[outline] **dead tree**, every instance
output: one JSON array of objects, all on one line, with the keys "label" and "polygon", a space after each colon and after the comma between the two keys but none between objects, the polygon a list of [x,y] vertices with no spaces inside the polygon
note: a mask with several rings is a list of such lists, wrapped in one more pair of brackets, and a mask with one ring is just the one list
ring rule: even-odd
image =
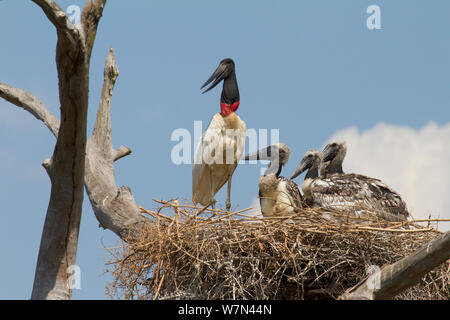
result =
[{"label": "dead tree", "polygon": [[88,1],[82,10],[80,25],[75,27],[61,8],[52,0],[32,0],[39,6],[57,30],[56,61],[61,115],[60,113],[61,124],[57,126],[57,119],[48,112],[39,100],[27,92],[1,84],[1,96],[7,100],[26,109],[39,119],[43,120],[57,138],[52,158],[44,160],[43,164],[50,178],[51,184],[51,193],[42,235],[31,299],[70,299],[71,291],[67,285],[67,268],[75,264],[82,207],[86,141],[86,130],[88,103],[90,59],[97,29],[106,0]]},{"label": "dead tree", "polygon": [[[84,160],[85,166],[85,187],[95,214],[101,226],[112,231],[124,240],[129,240],[132,235],[139,231],[143,224],[148,223],[148,219],[141,215],[129,188],[125,187],[117,188],[114,178],[114,161],[119,159],[131,153],[130,149],[124,145],[114,150],[111,140],[111,99],[115,82],[118,75],[118,71],[113,50],[111,48],[104,67],[104,80],[97,117],[93,132],[87,143],[86,152]],[[48,111],[38,98],[22,89],[14,88],[0,81],[0,97],[24,109],[43,122],[58,139],[61,124],[57,118]],[[70,297],[65,278],[58,279],[60,286],[68,290],[66,296],[55,296],[51,289],[46,296],[33,296],[34,299],[62,299]],[[43,164],[48,173],[50,160],[46,159]],[[58,258],[55,251],[54,262]],[[54,226],[54,221],[47,222]],[[48,252],[50,260],[52,252]],[[50,218],[47,214],[46,221]],[[36,277],[35,282],[40,280]],[[47,264],[41,267],[46,268]]]},{"label": "dead tree", "polygon": [[[43,161],[43,165],[49,175],[51,183],[51,193],[41,241],[31,299],[71,299],[71,290],[67,283],[68,277],[67,272],[68,266],[75,265],[84,185],[96,217],[102,227],[111,230],[126,242],[145,225],[151,221],[141,215],[129,187],[116,187],[114,175],[114,161],[131,153],[130,148],[123,146],[114,150],[111,140],[111,99],[118,72],[113,50],[108,53],[104,70],[104,80],[96,122],[92,135],[88,141],[86,132],[87,120],[90,58],[98,26],[106,0],[88,0],[83,9],[79,27],[74,26],[60,7],[52,0],[33,0],[43,11],[56,28],[57,34],[56,59],[59,80],[60,116],[61,121],[47,110],[40,100],[30,93],[0,82],[0,97],[24,109],[46,125],[57,139],[52,157]],[[412,285],[420,280],[421,275],[432,269],[434,265],[422,265],[422,269],[407,285]],[[396,280],[401,282],[409,277],[408,272],[400,272]],[[411,259],[427,259],[435,251],[423,254]]]},{"label": "dead tree", "polygon": [[87,1],[82,11],[80,25],[74,26],[63,10],[52,0],[33,0],[44,12],[57,31],[56,62],[59,82],[60,116],[61,121],[47,110],[40,100],[30,93],[0,82],[0,97],[26,110],[46,125],[57,139],[53,155],[42,163],[50,178],[51,184],[51,193],[43,230],[31,299],[70,299],[72,294],[68,281],[68,268],[75,264],[82,207],[84,183],[98,221],[103,227],[111,230],[122,238],[129,237],[134,227],[146,221],[140,214],[128,187],[116,188],[114,181],[113,162],[131,152],[127,146],[114,150],[111,143],[110,103],[114,85],[118,72],[112,48],[106,62],[101,100],[94,131],[88,142],[86,133],[89,86],[89,73],[90,59],[98,25],[107,0]]}]

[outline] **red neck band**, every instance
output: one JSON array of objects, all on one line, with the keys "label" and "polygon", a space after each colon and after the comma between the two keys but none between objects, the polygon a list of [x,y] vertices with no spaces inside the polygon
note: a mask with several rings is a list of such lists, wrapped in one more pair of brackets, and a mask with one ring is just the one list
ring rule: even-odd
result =
[{"label": "red neck band", "polygon": [[241,101],[236,101],[238,102],[235,102],[231,105],[222,102],[220,103],[221,111],[221,115],[225,117],[226,116],[227,116],[233,112],[236,112],[237,108],[238,109],[240,102]]}]

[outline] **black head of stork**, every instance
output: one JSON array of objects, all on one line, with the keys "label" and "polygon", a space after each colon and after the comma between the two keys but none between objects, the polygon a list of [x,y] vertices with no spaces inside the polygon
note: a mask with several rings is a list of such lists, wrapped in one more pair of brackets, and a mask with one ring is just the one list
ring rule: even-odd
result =
[{"label": "black head of stork", "polygon": [[222,114],[226,115],[232,112],[235,112],[239,106],[240,98],[236,75],[235,70],[235,63],[231,58],[227,58],[222,60],[217,68],[207,81],[202,85],[201,90],[206,86],[212,82],[210,86],[201,93],[205,93],[209,91],[219,84],[223,79],[223,86],[220,103],[221,103]]},{"label": "black head of stork", "polygon": [[322,152],[322,164],[320,170],[320,174],[322,177],[326,177],[332,174],[343,174],[343,167],[342,167],[344,159],[346,155],[347,149],[345,141],[332,141],[327,144],[324,148]]},{"label": "black head of stork", "polygon": [[343,160],[346,154],[347,149],[345,141],[332,141],[325,146],[322,152],[323,160],[323,162],[331,161],[337,157],[338,156]]},{"label": "black head of stork", "polygon": [[293,174],[292,175],[290,179],[294,179],[305,171],[308,170],[308,172],[305,177],[305,180],[309,178],[313,179],[317,178],[319,174],[318,170],[320,165],[322,161],[322,157],[320,152],[315,150],[308,150],[305,154],[300,163]]},{"label": "black head of stork", "polygon": [[286,144],[282,143],[277,143],[261,149],[245,156],[244,160],[268,160],[271,162],[263,175],[274,174],[278,177],[280,174],[283,166],[288,162],[290,155],[290,149]]}]

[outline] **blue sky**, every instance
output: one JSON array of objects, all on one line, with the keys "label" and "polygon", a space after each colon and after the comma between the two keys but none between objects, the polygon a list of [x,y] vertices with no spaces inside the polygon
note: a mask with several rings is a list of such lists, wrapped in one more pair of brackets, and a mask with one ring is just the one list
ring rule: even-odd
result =
[{"label": "blue sky", "polygon": [[[450,45],[448,40],[450,1],[363,1],[348,0],[336,1],[265,1],[261,0],[199,1],[127,1],[109,0],[105,9],[97,35],[91,62],[89,121],[89,134],[95,120],[102,82],[104,62],[110,46],[114,48],[120,73],[112,101],[112,133],[114,146],[128,145],[134,153],[116,163],[116,184],[130,186],[138,204],[151,209],[157,205],[151,199],[191,199],[191,166],[172,164],[170,153],[176,142],[170,141],[171,132],[180,127],[193,131],[193,120],[201,120],[206,125],[219,108],[220,87],[202,96],[199,88],[215,69],[222,58],[231,57],[235,62],[241,98],[238,114],[250,128],[280,129],[280,140],[291,147],[291,159],[284,171],[286,175],[292,173],[306,150],[321,147],[335,132],[354,126],[361,132],[372,129],[379,123],[419,130],[431,122],[440,127],[446,126],[450,119],[449,101]],[[30,297],[41,233],[49,198],[50,182],[40,163],[52,154],[55,141],[48,129],[23,110],[0,100],[0,191],[2,203],[0,242],[0,299],[26,299]],[[56,33],[53,26],[33,2],[22,0],[2,0],[0,4],[0,26],[3,31],[0,55],[0,81],[32,92],[58,117],[59,113],[55,59]],[[102,271],[109,256],[104,247],[120,244],[114,234],[99,228],[88,200],[85,195],[77,263],[81,269],[81,290],[74,290],[73,299],[105,299],[105,285],[111,278]],[[233,178],[232,205],[242,209],[251,205],[256,196],[259,166],[239,166]],[[367,30],[367,6],[377,4],[381,10],[381,30]],[[84,5],[84,0],[56,1],[64,9],[71,5]],[[216,197],[224,207],[224,189]],[[450,180],[447,173],[435,179]]]}]

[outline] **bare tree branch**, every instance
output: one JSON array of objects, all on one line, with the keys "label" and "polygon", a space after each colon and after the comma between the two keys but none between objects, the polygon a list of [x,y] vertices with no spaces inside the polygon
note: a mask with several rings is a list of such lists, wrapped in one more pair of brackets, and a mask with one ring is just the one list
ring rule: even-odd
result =
[{"label": "bare tree branch", "polygon": [[382,300],[391,299],[406,289],[418,283],[425,274],[450,258],[450,231],[433,240],[414,253],[400,260],[393,264],[385,266],[375,273],[364,279],[354,287],[346,291],[339,299],[344,300]]},{"label": "bare tree branch", "polygon": [[90,57],[94,43],[96,33],[99,21],[102,16],[103,10],[107,0],[96,0],[93,4],[92,0],[88,0],[83,9],[81,16],[81,24],[83,27],[86,40],[87,53]]},{"label": "bare tree branch", "polygon": [[46,158],[42,163],[42,165],[51,179],[52,176],[51,170],[52,164],[52,159],[50,158]]},{"label": "bare tree branch", "polygon": [[141,215],[133,197],[131,191],[128,187],[123,187],[117,188],[114,175],[114,161],[130,153],[130,149],[123,146],[114,151],[111,141],[111,99],[115,82],[119,73],[112,47],[107,57],[104,70],[104,83],[102,89],[100,104],[93,133],[87,144],[87,151],[85,171],[85,186],[95,214],[102,227],[111,230],[124,240],[135,232],[144,224],[149,223],[148,219]]},{"label": "bare tree branch", "polygon": [[65,35],[74,44],[79,43],[82,37],[79,31],[79,29],[75,27],[60,6],[52,0],[31,0],[39,5],[46,15],[49,20],[51,21],[58,31]]},{"label": "bare tree branch", "polygon": [[116,161],[128,155],[132,152],[130,148],[126,146],[121,146],[118,149],[114,150],[113,159],[115,161]]},{"label": "bare tree branch", "polygon": [[111,151],[112,153],[111,130],[111,121],[110,117],[111,103],[111,98],[116,80],[119,74],[114,53],[111,47],[109,53],[106,59],[104,70],[104,80],[101,93],[101,99],[94,128],[91,139],[93,139],[96,145],[102,148],[103,153],[108,156]]},{"label": "bare tree branch", "polygon": [[60,123],[58,119],[47,110],[40,100],[33,95],[28,92],[24,90],[12,87],[0,81],[0,97],[8,101],[13,104],[22,108],[29,112],[36,118],[44,123],[48,127],[56,138],[58,133]]}]

